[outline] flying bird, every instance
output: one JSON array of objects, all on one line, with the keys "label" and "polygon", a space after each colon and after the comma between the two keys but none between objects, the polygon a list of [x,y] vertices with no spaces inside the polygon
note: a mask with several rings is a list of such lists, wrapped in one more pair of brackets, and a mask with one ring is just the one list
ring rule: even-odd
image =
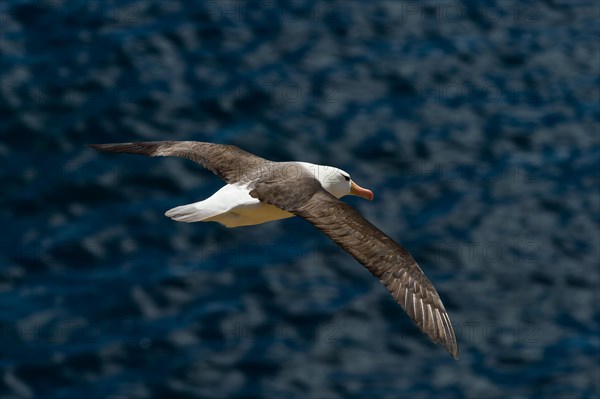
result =
[{"label": "flying bird", "polygon": [[457,360],[459,352],[455,333],[448,314],[436,290],[409,252],[338,198],[348,195],[355,195],[369,200],[373,200],[373,192],[357,185],[346,171],[333,167],[301,162],[272,162],[245,151],[235,146],[191,141],[157,141],[90,145],[94,149],[107,152],[139,154],[149,156],[173,156],[187,158],[202,165],[224,180],[227,184],[206,200],[173,208],[166,212],[166,216],[181,222],[214,221],[228,227],[248,226],[296,216],[303,218],[327,235],[379,279],[422,332],[441,345]]}]

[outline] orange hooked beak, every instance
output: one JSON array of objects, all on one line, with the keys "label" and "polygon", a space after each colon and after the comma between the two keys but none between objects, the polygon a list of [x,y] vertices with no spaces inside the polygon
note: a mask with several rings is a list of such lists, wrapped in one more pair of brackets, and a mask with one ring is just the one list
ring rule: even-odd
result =
[{"label": "orange hooked beak", "polygon": [[364,198],[370,201],[372,201],[374,197],[374,195],[372,191],[367,189],[365,189],[359,186],[353,181],[351,183],[351,187],[350,194]]}]

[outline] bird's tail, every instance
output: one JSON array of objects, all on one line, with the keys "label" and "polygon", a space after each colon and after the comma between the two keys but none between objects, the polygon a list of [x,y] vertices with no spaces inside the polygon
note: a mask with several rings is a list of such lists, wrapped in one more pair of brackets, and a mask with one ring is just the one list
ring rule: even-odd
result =
[{"label": "bird's tail", "polygon": [[203,201],[195,203],[180,206],[170,209],[164,215],[174,220],[181,222],[187,222],[189,223],[202,221],[217,215],[223,211],[216,209],[212,209],[205,207],[201,205]]}]

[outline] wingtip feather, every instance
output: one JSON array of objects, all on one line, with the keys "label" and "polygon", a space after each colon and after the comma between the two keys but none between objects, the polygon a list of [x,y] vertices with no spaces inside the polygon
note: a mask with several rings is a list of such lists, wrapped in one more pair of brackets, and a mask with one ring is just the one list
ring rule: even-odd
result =
[{"label": "wingtip feather", "polygon": [[119,152],[125,150],[123,149],[131,148],[134,143],[105,143],[101,144],[87,144],[86,147],[92,148],[98,150],[98,151],[115,152]]},{"label": "wingtip feather", "polygon": [[155,151],[165,142],[129,142],[125,143],[117,143],[95,144],[88,144],[87,147],[93,148],[99,151],[105,152],[138,154],[143,155],[150,156],[154,155]]}]

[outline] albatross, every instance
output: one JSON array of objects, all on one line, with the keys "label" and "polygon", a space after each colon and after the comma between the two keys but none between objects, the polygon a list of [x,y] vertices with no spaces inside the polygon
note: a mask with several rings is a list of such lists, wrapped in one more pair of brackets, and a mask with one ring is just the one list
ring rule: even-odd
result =
[{"label": "albatross", "polygon": [[448,314],[436,290],[408,251],[364,218],[350,206],[339,200],[342,196],[353,195],[372,200],[373,193],[355,183],[347,172],[334,167],[301,162],[275,162],[264,159],[234,146],[190,141],[157,141],[89,145],[94,149],[107,152],[140,154],[147,156],[173,156],[186,158],[200,164],[225,181],[226,185],[206,200],[176,207],[166,212],[166,216],[181,222],[214,221],[228,227],[248,226],[296,216],[303,218],[325,234],[377,277],[423,333],[427,334],[433,342],[441,344],[456,360],[459,353],[455,333]]}]

